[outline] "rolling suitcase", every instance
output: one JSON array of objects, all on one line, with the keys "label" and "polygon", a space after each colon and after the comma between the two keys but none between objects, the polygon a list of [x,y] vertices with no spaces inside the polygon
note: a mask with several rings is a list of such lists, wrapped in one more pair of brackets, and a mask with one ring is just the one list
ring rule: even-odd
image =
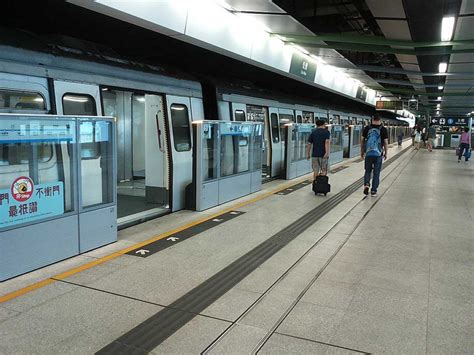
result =
[{"label": "rolling suitcase", "polygon": [[316,196],[318,194],[323,194],[326,196],[329,191],[330,193],[331,185],[329,184],[329,180],[328,176],[323,175],[319,175],[313,183],[313,190]]}]

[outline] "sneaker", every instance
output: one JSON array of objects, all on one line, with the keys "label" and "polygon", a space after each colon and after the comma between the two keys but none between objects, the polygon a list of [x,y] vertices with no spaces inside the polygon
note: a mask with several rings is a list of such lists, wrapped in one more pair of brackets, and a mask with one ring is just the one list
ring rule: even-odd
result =
[{"label": "sneaker", "polygon": [[462,160],[458,160],[458,163],[462,162],[460,161]]},{"label": "sneaker", "polygon": [[369,186],[364,186],[364,190],[363,191],[364,195],[368,195],[369,193]]},{"label": "sneaker", "polygon": [[371,191],[371,196],[376,197],[377,196],[377,192],[375,191]]}]

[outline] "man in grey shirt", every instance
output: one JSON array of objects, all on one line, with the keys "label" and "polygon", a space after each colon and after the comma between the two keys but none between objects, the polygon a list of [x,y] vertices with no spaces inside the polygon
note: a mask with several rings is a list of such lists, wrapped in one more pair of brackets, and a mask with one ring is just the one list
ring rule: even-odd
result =
[{"label": "man in grey shirt", "polygon": [[435,126],[431,125],[428,129],[427,135],[428,141],[428,151],[431,152],[433,148],[433,142],[436,137],[436,130]]}]

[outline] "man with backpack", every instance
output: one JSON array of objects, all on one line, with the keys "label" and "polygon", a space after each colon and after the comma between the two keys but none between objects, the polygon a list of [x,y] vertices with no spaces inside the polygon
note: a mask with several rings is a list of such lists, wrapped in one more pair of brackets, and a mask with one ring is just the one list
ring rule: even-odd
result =
[{"label": "man with backpack", "polygon": [[[388,131],[382,124],[380,117],[377,113],[373,118],[370,125],[366,126],[363,131],[361,141],[361,157],[366,159],[365,160],[364,191],[365,196],[369,194],[369,187],[372,196],[376,196],[380,180],[380,173],[382,165],[382,159],[387,159],[388,145]],[[373,171],[372,186],[370,183],[372,173]]]}]

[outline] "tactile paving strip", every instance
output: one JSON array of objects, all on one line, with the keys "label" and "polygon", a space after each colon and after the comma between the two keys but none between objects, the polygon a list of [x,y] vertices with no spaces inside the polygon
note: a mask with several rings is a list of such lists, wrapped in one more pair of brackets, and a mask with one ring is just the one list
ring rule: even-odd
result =
[{"label": "tactile paving strip", "polygon": [[[358,189],[363,186],[363,178],[361,178],[330,198],[289,225],[279,232],[260,244],[244,255],[169,305],[99,351],[96,354],[147,354],[213,303],[276,253]],[[384,164],[383,168],[388,166],[399,158],[408,148],[395,155],[389,162]]]}]

